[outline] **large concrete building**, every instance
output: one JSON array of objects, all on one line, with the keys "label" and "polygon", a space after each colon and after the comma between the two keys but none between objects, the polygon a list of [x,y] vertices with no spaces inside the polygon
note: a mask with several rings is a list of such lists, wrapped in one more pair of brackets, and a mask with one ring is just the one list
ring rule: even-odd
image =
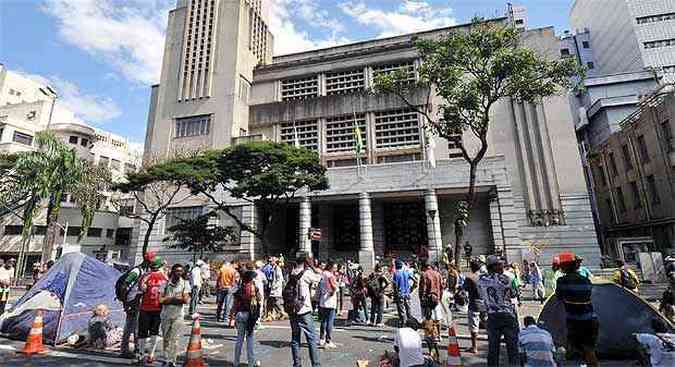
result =
[{"label": "large concrete building", "polygon": [[[76,150],[80,158],[109,167],[114,180],[119,179],[126,171],[138,169],[141,159],[141,152],[135,152],[130,148],[128,139],[88,125],[79,119],[70,111],[59,104],[52,89],[19,73],[11,71],[0,65],[0,152],[11,153],[30,151],[38,149],[34,139],[36,134],[47,129]],[[129,219],[119,216],[114,205],[109,201],[113,193],[107,193],[106,199],[95,216],[87,237],[80,244],[82,252],[111,259],[126,258],[131,240],[133,222]],[[63,197],[62,207],[58,219],[62,232],[57,240],[59,244],[76,244],[82,219],[80,209],[69,194]],[[23,228],[22,221],[14,215],[7,215],[0,218],[0,258],[18,257],[22,241],[21,235]],[[43,240],[46,232],[46,209],[37,214],[33,234],[27,248],[27,266],[40,261]],[[133,202],[128,202],[125,206],[134,207]]]},{"label": "large concrete building", "polygon": [[[330,190],[300,196],[283,217],[271,225],[269,240],[273,252],[291,253],[298,249],[309,251],[322,258],[353,258],[370,267],[376,256],[407,254],[426,244],[433,256],[453,240],[453,207],[463,196],[468,186],[468,165],[458,156],[454,143],[425,133],[423,118],[393,96],[360,93],[372,86],[373,76],[395,70],[404,70],[412,81],[417,78],[420,58],[414,46],[414,39],[435,37],[464,27],[460,26],[275,57],[271,57],[272,39],[260,1],[223,1],[185,0],[170,12],[161,83],[153,87],[146,140],[146,156],[171,156],[172,152],[190,147],[222,148],[246,140],[267,140],[292,143],[297,139],[300,145],[317,151],[328,170]],[[561,94],[535,104],[503,99],[494,109],[489,152],[478,169],[479,204],[475,207],[466,237],[477,255],[502,250],[516,262],[536,247],[543,249],[542,262],[561,250],[572,250],[584,256],[591,265],[598,264],[600,256],[567,97]],[[182,252],[168,249],[161,243],[166,228],[178,218],[190,217],[207,210],[208,203],[200,198],[194,198],[172,209],[152,233],[151,247],[173,258],[188,258]],[[551,58],[558,58],[559,41],[552,28],[523,30],[522,43]],[[260,242],[244,231],[239,242],[217,256],[255,257],[261,255]],[[362,167],[356,167],[353,127],[359,125],[365,147]],[[231,202],[245,222],[255,225],[257,210],[248,203]],[[320,242],[311,243],[307,235],[310,228],[321,228]],[[422,104],[421,92],[414,100]],[[140,240],[135,255],[140,257]],[[508,17],[492,20],[508,22]]]}]

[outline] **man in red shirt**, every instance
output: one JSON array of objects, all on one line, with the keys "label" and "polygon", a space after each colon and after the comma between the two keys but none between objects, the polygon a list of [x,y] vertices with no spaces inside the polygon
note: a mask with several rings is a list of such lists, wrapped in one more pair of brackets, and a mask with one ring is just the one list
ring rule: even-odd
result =
[{"label": "man in red shirt", "polygon": [[161,259],[158,255],[150,264],[151,271],[143,276],[139,282],[139,288],[142,293],[139,318],[138,343],[141,362],[145,356],[145,345],[146,339],[152,336],[152,348],[150,354],[145,360],[148,364],[154,362],[154,355],[158,340],[159,330],[161,319],[161,303],[160,305],[161,290],[168,280],[165,274],[161,270],[163,264]]}]

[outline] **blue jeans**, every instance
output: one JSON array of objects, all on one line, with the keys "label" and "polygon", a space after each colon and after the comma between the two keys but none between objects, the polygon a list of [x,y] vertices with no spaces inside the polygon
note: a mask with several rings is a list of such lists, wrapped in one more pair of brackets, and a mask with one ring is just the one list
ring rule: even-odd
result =
[{"label": "blue jeans", "polygon": [[191,300],[189,308],[189,312],[191,316],[193,314],[197,311],[197,307],[199,299],[200,291],[200,287],[196,286],[192,288],[191,296]]},{"label": "blue jeans", "polygon": [[234,362],[234,366],[239,366],[241,354],[245,338],[246,339],[247,349],[247,358],[249,367],[254,367],[256,362],[254,349],[255,341],[254,332],[249,332],[247,323],[248,324],[249,312],[238,312],[235,317],[235,326],[237,330],[237,339],[235,349]]},{"label": "blue jeans", "polygon": [[[233,293],[230,288],[225,288],[221,289],[218,289],[217,294],[217,307],[216,316],[217,320],[229,319],[229,316],[231,304],[231,300]],[[224,310],[224,315],[222,314]]]},{"label": "blue jeans", "polygon": [[[320,307],[319,312],[319,316],[321,321],[320,328],[320,339],[328,342],[332,342],[332,332],[336,315],[336,309],[332,308],[328,308]],[[325,334],[325,339],[323,338]]]},{"label": "blue jeans", "polygon": [[293,363],[293,367],[301,367],[300,349],[302,332],[305,335],[309,349],[310,358],[312,367],[320,367],[320,363],[315,328],[311,312],[300,315],[290,316],[290,324],[292,332],[291,347]]}]

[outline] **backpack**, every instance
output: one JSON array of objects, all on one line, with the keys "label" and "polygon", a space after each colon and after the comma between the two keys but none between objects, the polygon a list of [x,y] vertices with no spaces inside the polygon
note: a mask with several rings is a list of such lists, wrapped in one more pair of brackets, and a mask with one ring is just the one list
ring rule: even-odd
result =
[{"label": "backpack", "polygon": [[621,269],[620,272],[620,277],[621,285],[626,288],[632,290],[637,288],[637,283],[631,274],[625,269]]},{"label": "backpack", "polygon": [[127,297],[130,291],[138,282],[140,275],[134,282],[127,283],[126,280],[131,272],[137,269],[142,273],[140,266],[136,266],[131,268],[125,272],[116,280],[115,287],[115,298],[124,304],[128,303],[127,302]]},{"label": "backpack", "polygon": [[297,315],[299,311],[300,311],[304,304],[304,298],[300,294],[300,280],[304,274],[305,270],[304,270],[297,274],[293,274],[289,275],[289,279],[282,291],[282,297],[284,305],[284,311],[289,315]]}]

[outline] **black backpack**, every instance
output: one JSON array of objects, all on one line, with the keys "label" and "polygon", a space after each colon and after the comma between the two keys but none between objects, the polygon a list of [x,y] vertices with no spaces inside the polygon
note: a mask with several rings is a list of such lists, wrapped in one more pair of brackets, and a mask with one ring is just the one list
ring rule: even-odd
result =
[{"label": "black backpack", "polygon": [[304,274],[305,270],[304,270],[297,274],[293,274],[289,275],[289,279],[282,291],[282,297],[284,305],[284,310],[288,315],[293,316],[298,314],[304,304],[304,298],[300,296],[300,280]]},{"label": "black backpack", "polygon": [[137,283],[140,278],[140,276],[133,282],[127,283],[126,280],[131,272],[137,269],[142,275],[142,270],[140,266],[136,266],[131,268],[125,272],[116,280],[115,287],[115,298],[124,304],[126,304],[127,300],[127,296],[129,292]]},{"label": "black backpack", "polygon": [[621,269],[620,272],[620,277],[621,285],[626,288],[632,290],[637,288],[637,284],[635,280],[631,274],[625,269]]}]

